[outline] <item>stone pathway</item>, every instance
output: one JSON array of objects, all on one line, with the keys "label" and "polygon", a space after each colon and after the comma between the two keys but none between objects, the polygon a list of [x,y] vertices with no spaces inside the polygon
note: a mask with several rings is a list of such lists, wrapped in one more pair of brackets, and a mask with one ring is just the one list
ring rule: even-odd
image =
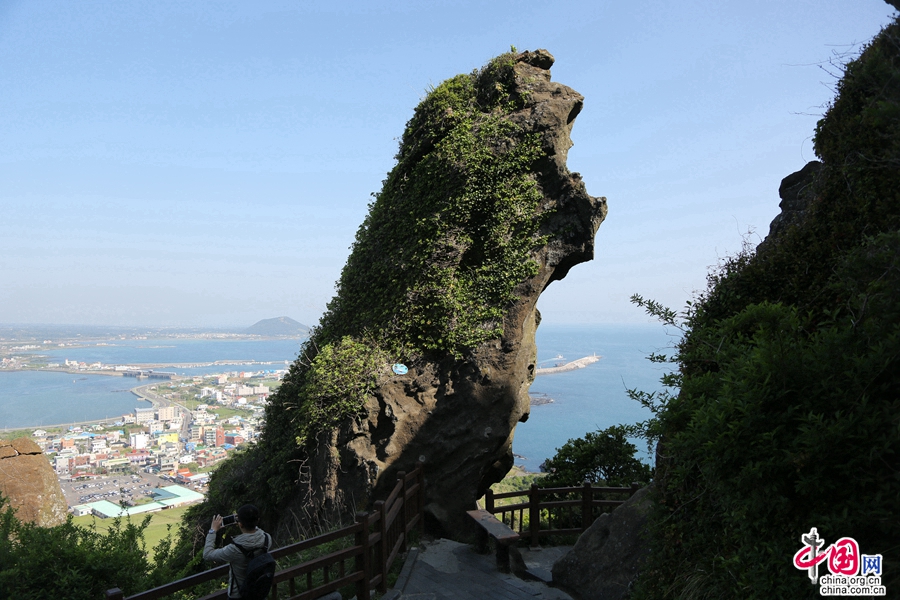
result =
[{"label": "stone pathway", "polygon": [[[394,588],[384,596],[385,600],[572,600],[571,596],[540,581],[525,581],[513,575],[500,573],[496,567],[494,556],[477,554],[470,546],[445,539],[441,539],[431,542],[425,542],[417,549],[411,550]],[[549,573],[550,562],[558,553],[547,549],[543,557],[532,552],[525,552],[523,558],[530,571]]]}]

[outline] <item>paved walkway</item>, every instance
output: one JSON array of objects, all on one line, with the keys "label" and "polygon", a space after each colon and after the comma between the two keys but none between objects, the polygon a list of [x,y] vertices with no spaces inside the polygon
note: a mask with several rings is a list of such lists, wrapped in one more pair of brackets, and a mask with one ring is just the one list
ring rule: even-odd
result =
[{"label": "paved walkway", "polygon": [[[416,549],[411,550],[393,591],[389,591],[384,600],[572,600],[571,596],[540,581],[525,581],[513,575],[500,573],[497,569],[493,555],[478,555],[470,546],[448,540],[441,539],[431,542],[425,542]],[[526,553],[523,559],[529,568],[548,570],[548,561],[555,556],[549,548],[542,562],[532,553]]]}]

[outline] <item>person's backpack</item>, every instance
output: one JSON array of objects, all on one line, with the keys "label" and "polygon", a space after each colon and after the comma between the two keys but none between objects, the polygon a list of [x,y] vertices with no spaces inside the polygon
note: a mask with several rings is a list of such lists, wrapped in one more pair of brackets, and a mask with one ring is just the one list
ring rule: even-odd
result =
[{"label": "person's backpack", "polygon": [[265,600],[273,584],[276,567],[276,563],[269,551],[271,543],[271,536],[266,533],[266,544],[261,547],[248,549],[233,541],[232,542],[249,560],[246,570],[246,576],[239,588],[242,600]]}]

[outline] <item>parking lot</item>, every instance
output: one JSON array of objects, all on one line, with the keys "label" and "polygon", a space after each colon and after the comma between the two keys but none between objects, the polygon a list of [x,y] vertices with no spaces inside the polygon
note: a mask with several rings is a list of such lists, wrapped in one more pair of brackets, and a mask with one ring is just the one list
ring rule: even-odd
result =
[{"label": "parking lot", "polygon": [[155,475],[144,473],[134,475],[124,474],[116,474],[74,481],[59,480],[69,507],[104,500],[117,504],[123,501],[129,504],[136,504],[142,498],[146,497],[157,487],[171,485],[172,481],[166,481]]}]

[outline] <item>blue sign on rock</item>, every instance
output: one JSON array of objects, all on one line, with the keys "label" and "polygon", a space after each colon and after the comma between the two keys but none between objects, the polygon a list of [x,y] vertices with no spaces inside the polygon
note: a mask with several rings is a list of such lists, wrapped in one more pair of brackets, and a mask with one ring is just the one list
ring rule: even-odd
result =
[{"label": "blue sign on rock", "polygon": [[407,374],[409,368],[403,364],[397,363],[392,366],[393,372],[398,375],[402,375]]}]

